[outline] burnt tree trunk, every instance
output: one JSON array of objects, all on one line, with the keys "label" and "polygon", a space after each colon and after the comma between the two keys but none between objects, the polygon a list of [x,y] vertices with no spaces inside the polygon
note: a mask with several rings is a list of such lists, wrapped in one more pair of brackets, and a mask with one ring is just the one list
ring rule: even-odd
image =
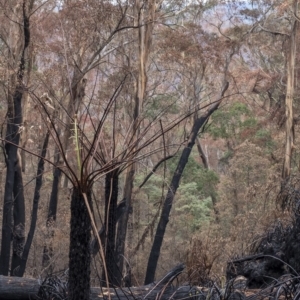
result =
[{"label": "burnt tree trunk", "polygon": [[[18,147],[20,140],[20,128],[22,124],[22,98],[24,91],[23,81],[25,66],[25,52],[30,42],[29,19],[26,10],[26,1],[23,1],[23,25],[24,43],[17,75],[17,82],[14,93],[12,97],[12,103],[8,110],[7,120],[6,145],[5,143],[6,157],[6,165],[7,167],[3,209],[2,233],[0,267],[0,274],[8,275],[11,249],[12,229],[12,219],[13,197],[16,167],[18,163]],[[21,225],[25,227],[25,224]]]},{"label": "burnt tree trunk", "polygon": [[[1,256],[0,259],[0,274],[4,275],[8,275],[9,270],[9,266],[11,246],[12,235],[13,221],[12,216],[13,200],[14,202],[13,195],[14,180],[15,166],[17,163],[17,146],[9,143],[12,142],[17,145],[19,141],[18,126],[14,121],[18,121],[16,120],[19,119],[19,125],[21,122],[21,112],[18,112],[19,118],[12,118],[13,120],[11,124],[8,120],[6,139],[7,141],[5,147],[7,157],[6,158],[6,179],[4,197],[3,211],[2,230]],[[22,95],[17,92],[14,96],[14,102],[21,102]],[[10,112],[7,117],[10,118]]]},{"label": "burnt tree trunk", "polygon": [[25,240],[25,203],[24,194],[22,173],[20,160],[18,159],[15,169],[14,183],[13,192],[14,197],[13,216],[14,221],[13,232],[13,251],[11,265],[11,269],[10,276],[17,276],[24,248]]},{"label": "burnt tree trunk", "polygon": [[[68,288],[69,300],[88,300],[90,296],[90,270],[91,256],[90,251],[91,229],[91,222],[87,206],[86,205],[82,191],[77,187],[73,188],[71,203],[71,221],[69,259],[69,284]],[[88,200],[90,207],[92,203],[90,190],[87,194]]]},{"label": "burnt tree trunk", "polygon": [[45,158],[48,146],[50,132],[48,131],[45,137],[45,138],[42,149],[41,156],[38,163],[36,182],[34,194],[33,204],[32,211],[30,228],[28,234],[21,260],[19,269],[18,270],[15,275],[19,276],[23,276],[25,271],[27,261],[29,253],[33,239],[36,226],[37,218],[38,208],[40,197],[40,192],[42,185],[44,170],[44,158]]},{"label": "burnt tree trunk", "polygon": [[155,235],[150,254],[147,267],[145,280],[145,284],[148,284],[154,281],[155,273],[165,232],[169,219],[169,217],[175,195],[178,188],[181,177],[185,167],[187,163],[191,152],[196,140],[198,132],[201,128],[206,122],[212,113],[217,110],[221,102],[225,92],[230,84],[227,81],[222,90],[220,98],[205,114],[200,117],[195,119],[190,135],[189,139],[182,153],[176,169],[173,175],[173,177],[164,202],[161,214]]},{"label": "burnt tree trunk", "polygon": [[116,275],[119,271],[116,261],[115,252],[116,227],[117,217],[117,211],[118,189],[118,181],[119,177],[118,170],[114,170],[106,174],[105,183],[105,220],[104,218],[105,226],[105,262],[107,270],[109,283],[105,282],[105,277],[104,270],[102,278],[105,286],[120,286],[120,283],[117,279]]}]

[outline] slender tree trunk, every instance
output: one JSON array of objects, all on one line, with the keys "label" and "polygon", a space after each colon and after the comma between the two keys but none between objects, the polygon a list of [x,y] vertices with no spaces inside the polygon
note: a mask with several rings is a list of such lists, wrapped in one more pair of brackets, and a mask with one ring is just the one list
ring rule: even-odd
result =
[{"label": "slender tree trunk", "polygon": [[[26,90],[23,95],[23,130],[21,134],[20,141],[20,142],[22,149],[20,149],[20,153],[21,161],[22,172],[25,172],[26,168],[26,152],[25,150],[27,145],[28,139],[28,113],[30,109],[29,96],[29,92]],[[27,59],[28,63],[26,75],[26,86],[29,86],[31,77],[31,73],[33,64],[34,57],[33,56],[33,48],[32,44],[31,44],[27,52]]]},{"label": "slender tree trunk", "polygon": [[14,183],[13,193],[14,197],[13,216],[14,221],[13,234],[13,250],[10,276],[17,276],[18,272],[18,269],[20,265],[25,243],[25,205],[23,183],[21,165],[20,159],[18,159],[15,170]]},{"label": "slender tree trunk", "polygon": [[[294,145],[294,135],[293,112],[294,85],[295,83],[295,72],[296,50],[296,40],[298,24],[298,21],[294,19],[293,21],[292,30],[290,37],[290,50],[288,55],[287,72],[287,85],[285,103],[286,128],[286,130],[285,156],[282,174],[282,178],[285,182],[289,178],[291,171],[291,159],[293,151]],[[297,2],[299,1],[294,1],[294,12],[297,13]]]},{"label": "slender tree trunk", "polygon": [[[15,168],[14,184],[13,193],[14,197],[13,216],[13,221],[14,225],[13,230],[13,252],[11,264],[11,276],[17,276],[23,253],[25,241],[25,201],[23,183],[22,171],[25,171],[25,151],[18,149],[18,159]],[[32,59],[32,49],[29,51],[29,37],[30,39],[29,25],[25,10],[25,3],[29,14],[33,7],[34,0],[31,0],[26,3],[24,2],[23,12],[24,26],[24,35],[25,43],[22,58],[26,57],[28,64],[26,68],[26,81],[25,85],[28,86],[29,84],[32,65],[31,63]],[[22,92],[22,118],[25,118],[22,124],[22,129],[20,135],[20,145],[25,148],[27,139],[27,134],[28,128],[26,119],[27,119],[28,92],[24,89]],[[24,65],[23,78],[24,78],[25,67]],[[28,26],[27,30],[25,26]],[[25,144],[21,141],[25,141]],[[28,24],[25,25],[26,21]]]},{"label": "slender tree trunk", "polygon": [[[17,147],[7,142],[5,147],[7,156],[6,167],[6,179],[4,197],[3,211],[2,230],[1,252],[0,263],[0,274],[8,276],[9,268],[11,245],[12,235],[13,221],[12,217],[13,197],[13,189],[15,164],[17,163]],[[13,142],[18,142],[18,126],[14,124],[8,123],[7,128],[7,133],[6,140]]]},{"label": "slender tree trunk", "polygon": [[[90,251],[91,229],[91,222],[87,207],[86,206],[82,192],[76,187],[74,187],[71,202],[71,224],[70,239],[69,262],[69,280],[68,284],[69,296],[68,300],[88,300],[90,295],[90,270],[91,256]],[[90,207],[92,203],[90,190],[87,194],[88,200]]]},{"label": "slender tree trunk", "polygon": [[[139,117],[146,93],[147,79],[147,71],[148,59],[152,42],[153,24],[152,22],[155,17],[155,12],[156,4],[154,0],[148,1],[146,6],[141,0],[137,0],[135,7],[135,13],[140,17],[135,21],[135,25],[139,25],[139,71],[137,79],[136,87],[135,104],[133,114],[133,131],[132,129],[133,139],[137,138],[139,134]],[[119,221],[117,234],[116,247],[116,258],[118,267],[118,271],[116,274],[118,283],[121,284],[124,264],[125,243],[127,232],[127,228],[129,217],[129,212],[131,211],[132,203],[132,196],[133,184],[135,173],[135,163],[133,163],[127,171],[126,175],[124,197],[126,200],[126,208],[125,212]]]},{"label": "slender tree trunk", "polygon": [[45,137],[44,142],[42,148],[41,156],[39,160],[37,171],[36,183],[35,187],[33,203],[31,218],[31,222],[30,227],[24,249],[21,262],[20,263],[20,267],[18,271],[17,271],[15,275],[20,276],[22,277],[24,274],[29,253],[33,239],[36,226],[37,218],[38,208],[40,197],[40,191],[42,186],[44,169],[44,159],[46,156],[48,145],[50,132],[48,131]]},{"label": "slender tree trunk", "polygon": [[105,287],[110,285],[115,286],[120,286],[120,282],[118,280],[119,277],[117,275],[119,271],[116,260],[115,253],[116,224],[117,218],[117,211],[118,189],[118,181],[119,177],[118,170],[114,170],[106,174],[105,185],[105,240],[105,246],[104,244],[105,251],[105,262],[108,274],[109,284],[105,280],[105,276],[104,271],[102,277]]},{"label": "slender tree trunk", "polygon": [[117,231],[116,248],[116,253],[115,255],[119,272],[116,273],[117,281],[121,287],[122,283],[124,261],[125,243],[127,232],[127,227],[129,219],[129,213],[131,209],[132,205],[132,193],[135,170],[134,165],[131,165],[127,171],[126,176],[124,190],[124,197],[126,202],[126,206],[124,214],[120,219],[118,225]]},{"label": "slender tree trunk", "polygon": [[176,169],[173,175],[170,186],[168,190],[161,214],[152,246],[148,261],[145,280],[145,284],[148,284],[154,281],[156,269],[164,236],[173,202],[182,174],[187,163],[191,152],[196,140],[198,132],[205,123],[212,113],[217,110],[228,87],[228,83],[227,81],[222,90],[220,100],[213,105],[205,114],[200,117],[195,119],[188,141],[182,153]]},{"label": "slender tree trunk", "polygon": [[22,9],[23,11],[23,31],[24,43],[17,75],[17,82],[13,96],[13,102],[8,112],[8,119],[5,148],[7,157],[6,161],[7,165],[6,181],[5,188],[3,209],[2,232],[0,268],[0,274],[8,275],[11,248],[12,230],[13,226],[12,221],[13,193],[14,189],[15,172],[18,161],[18,147],[20,139],[20,127],[22,124],[22,98],[24,91],[23,81],[25,66],[25,52],[30,42],[29,19],[27,15],[26,1],[24,0]]}]

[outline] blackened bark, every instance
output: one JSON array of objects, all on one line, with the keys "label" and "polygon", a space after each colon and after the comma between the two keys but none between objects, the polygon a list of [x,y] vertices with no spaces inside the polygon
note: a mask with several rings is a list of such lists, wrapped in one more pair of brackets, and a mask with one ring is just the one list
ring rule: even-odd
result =
[{"label": "blackened bark", "polygon": [[29,19],[26,13],[26,1],[23,1],[23,21],[24,45],[21,56],[17,77],[17,83],[13,97],[13,103],[8,111],[8,115],[5,150],[6,150],[6,164],[7,168],[4,198],[3,210],[2,233],[1,249],[0,268],[0,274],[8,275],[11,248],[12,230],[12,218],[13,196],[15,173],[15,168],[18,162],[17,153],[20,140],[20,127],[22,123],[22,98],[24,91],[23,82],[25,66],[25,51],[29,44],[30,40]]},{"label": "blackened bark", "polygon": [[49,207],[48,212],[47,221],[51,222],[51,220],[56,221],[57,208],[58,202],[58,197],[59,185],[62,173],[60,167],[59,169],[60,159],[60,155],[58,147],[56,150],[55,157],[55,161],[56,163],[53,172],[53,180],[52,189],[50,197]]},{"label": "blackened bark", "polygon": [[105,260],[108,276],[109,283],[105,282],[105,274],[103,273],[102,279],[103,277],[104,286],[108,286],[111,285],[116,286],[120,286],[120,282],[117,281],[117,277],[116,275],[119,271],[116,263],[115,252],[116,225],[117,217],[117,210],[118,188],[118,181],[119,175],[117,169],[106,174],[105,183],[105,226],[106,230],[105,241]]},{"label": "blackened bark", "polygon": [[16,145],[20,144],[19,143],[20,137],[19,130],[19,126],[22,122],[22,106],[21,108],[22,92],[18,89],[21,87],[18,87],[15,92],[13,98],[14,107],[13,118],[8,120],[7,128],[6,141],[7,141],[5,147],[7,157],[6,162],[7,171],[6,172],[6,179],[4,197],[2,231],[1,256],[0,265],[0,274],[8,275],[10,258],[13,222],[12,217],[13,198],[13,194],[15,174],[15,168],[18,162],[17,155],[18,150]]},{"label": "blackened bark", "polygon": [[44,158],[45,158],[48,146],[50,132],[48,131],[45,137],[41,154],[38,164],[36,182],[34,194],[33,204],[32,211],[30,228],[28,234],[22,257],[19,268],[15,274],[17,276],[21,276],[21,278],[24,274],[28,257],[34,235],[37,220],[38,206],[40,198],[40,191],[42,186],[44,169]]},{"label": "blackened bark", "polygon": [[[0,263],[0,274],[8,276],[9,269],[10,253],[11,249],[12,231],[13,226],[12,221],[13,192],[14,178],[14,168],[17,161],[17,147],[7,142],[5,147],[6,151],[7,158],[6,163],[6,179],[4,197],[3,211],[2,230],[1,252]],[[18,140],[18,134],[15,132],[18,132],[18,126],[15,124],[8,123],[7,128],[7,134],[6,139],[13,142]],[[11,133],[10,137],[8,134]]]},{"label": "blackened bark", "polygon": [[[118,222],[120,218],[124,215],[126,208],[126,199],[124,199],[117,205],[116,218],[116,222]],[[94,256],[99,252],[100,248],[97,238],[94,238],[91,243],[91,254]],[[99,237],[103,247],[105,247],[105,234],[106,230],[105,228],[105,224],[103,224],[103,225],[99,231],[98,232]]]},{"label": "blackened bark", "polygon": [[[90,295],[90,270],[91,256],[90,252],[91,228],[91,222],[87,207],[86,206],[82,192],[76,187],[74,187],[71,202],[71,225],[70,238],[69,261],[69,281],[68,285],[69,295],[69,300],[88,300]],[[91,205],[91,192],[87,192],[87,196],[90,207]]]},{"label": "blackened bark", "polygon": [[148,284],[154,281],[155,273],[165,232],[173,202],[182,174],[187,163],[191,152],[196,140],[198,132],[201,128],[206,122],[212,113],[217,110],[221,102],[223,96],[229,85],[228,81],[224,86],[222,90],[221,96],[219,101],[214,104],[204,115],[199,118],[195,119],[190,135],[188,142],[183,151],[174,174],[164,202],[159,222],[157,227],[156,232],[154,239],[149,257],[148,262],[145,280],[145,284]]},{"label": "blackened bark", "polygon": [[15,169],[14,184],[13,193],[14,197],[13,218],[14,218],[13,237],[13,250],[10,276],[17,276],[18,270],[21,260],[24,248],[25,240],[25,207],[24,192],[22,174],[21,165],[19,159]]}]

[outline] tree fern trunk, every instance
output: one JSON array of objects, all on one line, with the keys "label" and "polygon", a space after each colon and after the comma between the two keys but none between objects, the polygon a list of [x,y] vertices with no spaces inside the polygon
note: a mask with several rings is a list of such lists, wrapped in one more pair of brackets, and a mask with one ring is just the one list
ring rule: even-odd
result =
[{"label": "tree fern trunk", "polygon": [[[85,204],[84,198],[81,192],[78,188],[74,187],[71,202],[71,224],[70,239],[69,262],[69,300],[88,300],[90,293],[90,267],[91,257],[89,245],[90,245],[91,233],[91,222],[87,208]],[[87,195],[90,206],[91,204],[91,194],[89,191]]]}]

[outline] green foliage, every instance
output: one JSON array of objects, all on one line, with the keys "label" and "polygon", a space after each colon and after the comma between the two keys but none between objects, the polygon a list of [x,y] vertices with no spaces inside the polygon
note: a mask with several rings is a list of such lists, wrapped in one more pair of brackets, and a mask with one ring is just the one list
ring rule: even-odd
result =
[{"label": "green foliage", "polygon": [[247,119],[241,123],[241,127],[246,128],[244,129],[249,128],[254,128],[257,124],[257,120],[253,117],[251,117]]},{"label": "green foliage", "polygon": [[207,131],[215,138],[223,138],[227,139],[231,138],[240,139],[240,135],[241,131],[246,129],[256,127],[257,123],[256,119],[252,116],[251,112],[244,103],[234,103],[225,110],[218,110],[212,115],[211,119],[211,123]]},{"label": "green foliage", "polygon": [[[201,193],[202,197],[206,197],[210,196],[215,187],[219,180],[217,173],[212,170],[208,170],[198,163],[192,155],[191,155],[185,168],[181,180],[181,186],[188,183],[195,183],[197,187],[197,193]],[[174,173],[178,163],[178,157],[175,157],[169,161],[168,166],[170,173],[170,177]]]},{"label": "green foliage", "polygon": [[191,182],[181,185],[178,191],[178,197],[176,205],[176,211],[180,213],[179,218],[181,223],[184,222],[189,229],[193,232],[200,229],[202,225],[209,223],[211,216],[212,202],[210,197],[201,200],[201,195],[198,190],[197,182]]},{"label": "green foliage", "polygon": [[[185,236],[198,230],[203,226],[210,222],[213,208],[212,201],[210,196],[215,195],[216,186],[219,181],[219,177],[214,171],[205,169],[201,164],[196,161],[192,153],[186,166],[182,176],[180,186],[177,192],[175,201],[176,223],[178,222],[179,226],[178,235]],[[168,167],[171,175],[174,173],[178,162],[178,156],[168,162]]]},{"label": "green foliage", "polygon": [[[206,169],[196,161],[192,152],[181,179],[180,186],[177,191],[175,199],[175,206],[176,222],[179,226],[178,234],[183,237],[187,234],[191,234],[210,222],[213,207],[211,197],[211,195],[215,194],[216,186],[219,181],[218,175],[214,171]],[[152,203],[154,209],[156,203],[161,199],[162,193],[163,176],[159,174],[160,170],[158,170],[157,173],[152,175],[143,187],[139,196],[147,200],[150,205]],[[168,172],[168,181],[169,183],[176,169],[178,163],[179,157],[177,156],[167,162]],[[137,174],[135,178],[135,187],[141,184],[147,174]]]}]

